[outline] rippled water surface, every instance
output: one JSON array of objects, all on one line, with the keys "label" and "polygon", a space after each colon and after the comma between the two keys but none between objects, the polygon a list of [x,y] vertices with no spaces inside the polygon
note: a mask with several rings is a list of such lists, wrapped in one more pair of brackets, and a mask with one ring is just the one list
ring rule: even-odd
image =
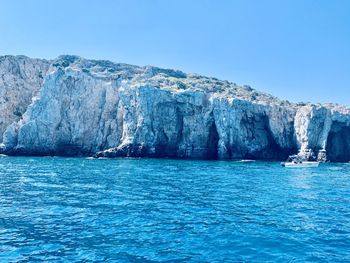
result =
[{"label": "rippled water surface", "polygon": [[65,262],[243,262],[350,262],[350,165],[342,164],[335,165],[325,164],[318,168],[300,169],[281,168],[278,163],[243,163],[224,161],[195,161],[139,159],[92,160],[77,158],[42,158],[0,157],[0,262],[56,261]]}]

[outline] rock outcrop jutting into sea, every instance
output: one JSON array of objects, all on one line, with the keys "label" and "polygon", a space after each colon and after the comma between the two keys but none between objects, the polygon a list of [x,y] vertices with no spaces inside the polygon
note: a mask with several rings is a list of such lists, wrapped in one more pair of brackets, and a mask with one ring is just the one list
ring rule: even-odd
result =
[{"label": "rock outcrop jutting into sea", "polygon": [[341,106],[330,104],[293,104],[257,91],[247,86],[242,87],[229,82],[174,70],[163,69],[149,66],[141,67],[124,64],[117,64],[107,61],[88,60],[74,56],[62,56],[55,60],[32,59],[24,56],[2,56],[0,60],[0,132],[1,152],[12,155],[54,155],[73,156],[90,155],[112,157],[118,156],[223,159],[235,159],[242,158],[272,160],[285,159],[288,154],[299,152],[310,158],[344,162],[350,160],[350,110]]}]

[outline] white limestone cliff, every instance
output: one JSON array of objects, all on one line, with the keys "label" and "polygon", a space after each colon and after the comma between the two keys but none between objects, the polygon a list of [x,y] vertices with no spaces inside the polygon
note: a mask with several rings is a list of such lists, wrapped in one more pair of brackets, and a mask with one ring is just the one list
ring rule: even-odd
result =
[{"label": "white limestone cliff", "polygon": [[339,161],[348,162],[350,158],[350,110],[344,107],[339,106],[337,105],[328,104],[324,105],[307,105],[299,108],[295,117],[295,123],[294,123],[298,146],[302,155],[308,156],[312,156],[321,160],[326,158],[332,161]]},{"label": "white limestone cliff", "polygon": [[[181,72],[153,67],[140,67],[103,61],[86,60],[75,56],[62,56],[53,61],[35,60],[24,57],[7,57],[0,57],[0,74],[4,76],[0,86],[0,95],[12,93],[10,102],[1,97],[0,131],[3,135],[3,152],[15,155],[90,155],[114,157],[119,156],[137,156],[187,158],[231,159],[240,158],[265,159],[283,159],[289,154],[301,151],[301,154],[317,155],[321,158],[324,153],[331,161],[349,161],[350,131],[350,110],[334,105],[314,105],[298,106],[252,89],[248,86],[241,87],[229,82]],[[8,60],[15,65],[22,65],[23,70],[11,70]],[[17,113],[13,113],[16,108],[22,109]]]},{"label": "white limestone cliff", "polygon": [[[44,77],[49,66],[49,62],[45,60],[33,59],[23,56],[2,56],[0,59],[0,134],[2,134],[9,125],[20,117],[26,110],[28,106],[41,88],[43,83]],[[2,141],[2,136],[0,136],[0,144]]]}]

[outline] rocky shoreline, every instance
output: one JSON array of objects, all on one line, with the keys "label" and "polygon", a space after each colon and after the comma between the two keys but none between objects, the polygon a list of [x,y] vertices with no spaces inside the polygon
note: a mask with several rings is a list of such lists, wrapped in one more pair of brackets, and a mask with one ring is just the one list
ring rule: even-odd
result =
[{"label": "rocky shoreline", "polygon": [[54,60],[33,59],[23,56],[2,56],[0,60],[0,134],[1,152],[10,155],[40,155],[116,157],[158,157],[206,159],[238,159],[283,160],[290,154],[299,153],[310,159],[317,159],[322,161],[343,162],[350,162],[350,110],[342,106],[331,104],[294,104],[257,91],[248,86],[239,86],[234,83],[174,70],[162,69],[149,66],[141,67],[124,64],[117,64],[107,61],[88,60],[75,56],[62,56]]}]

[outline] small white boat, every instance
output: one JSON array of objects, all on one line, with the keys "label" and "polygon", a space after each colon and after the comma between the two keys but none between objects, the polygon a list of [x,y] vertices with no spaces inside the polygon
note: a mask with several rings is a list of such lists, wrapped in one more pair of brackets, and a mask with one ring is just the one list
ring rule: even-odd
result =
[{"label": "small white boat", "polygon": [[305,161],[301,156],[295,155],[291,155],[293,156],[289,156],[288,160],[285,162],[284,162],[280,164],[284,167],[291,168],[302,168],[317,167],[319,166],[319,162],[313,161]]}]

